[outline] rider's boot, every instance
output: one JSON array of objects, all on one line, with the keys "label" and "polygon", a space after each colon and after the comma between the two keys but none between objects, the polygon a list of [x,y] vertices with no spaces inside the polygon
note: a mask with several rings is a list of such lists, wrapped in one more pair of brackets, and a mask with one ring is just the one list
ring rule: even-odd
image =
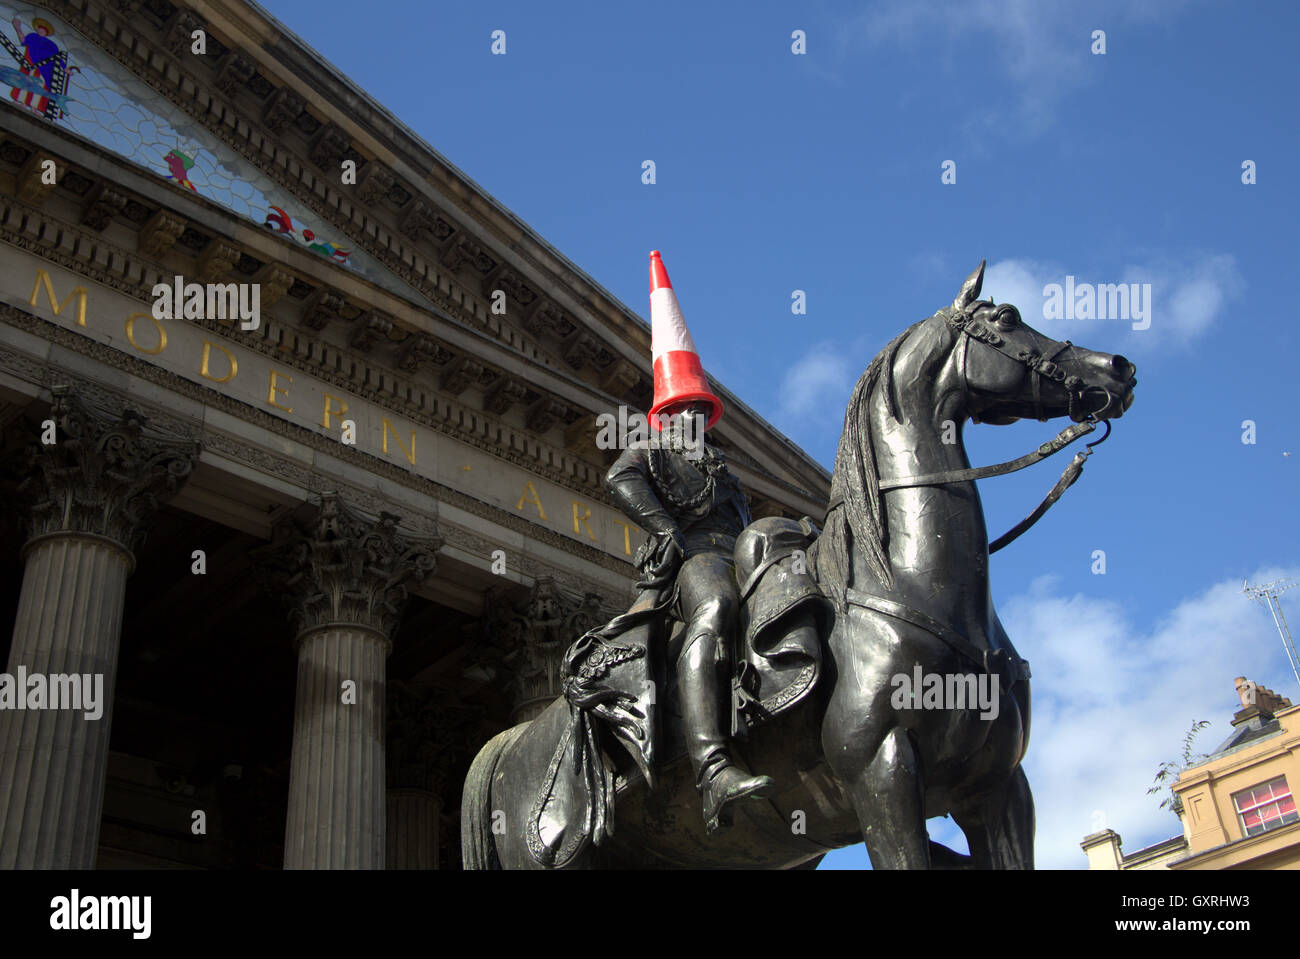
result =
[{"label": "rider's boot", "polygon": [[684,723],[688,755],[696,775],[696,787],[703,795],[703,812],[707,833],[712,834],[732,824],[732,805],[741,799],[768,796],[776,784],[769,776],[749,776],[733,764],[727,745],[716,663],[717,635],[709,632],[703,632],[687,639],[687,648],[679,660],[677,675],[680,702]]}]

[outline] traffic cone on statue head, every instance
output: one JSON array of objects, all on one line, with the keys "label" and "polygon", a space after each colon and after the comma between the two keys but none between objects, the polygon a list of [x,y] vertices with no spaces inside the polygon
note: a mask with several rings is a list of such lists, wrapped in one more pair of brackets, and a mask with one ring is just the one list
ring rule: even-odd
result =
[{"label": "traffic cone on statue head", "polygon": [[650,252],[650,290],[654,399],[649,418],[655,429],[662,428],[659,415],[671,407],[695,401],[709,404],[710,410],[705,429],[711,429],[722,417],[724,408],[720,399],[711,391],[699,357],[658,250]]}]

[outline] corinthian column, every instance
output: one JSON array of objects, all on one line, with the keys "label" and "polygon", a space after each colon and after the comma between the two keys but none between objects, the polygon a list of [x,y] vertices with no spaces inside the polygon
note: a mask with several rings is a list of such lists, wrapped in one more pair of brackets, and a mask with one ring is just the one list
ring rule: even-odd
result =
[{"label": "corinthian column", "polygon": [[562,693],[561,664],[565,653],[571,644],[589,630],[601,625],[611,617],[603,614],[601,599],[596,593],[586,593],[580,600],[560,590],[551,575],[537,577],[526,602],[518,609],[500,593],[486,598],[488,631],[501,654],[501,663],[510,677],[508,688],[514,702],[509,722],[513,724],[532,720],[541,714]]},{"label": "corinthian column", "polygon": [[87,691],[103,697],[92,710],[73,708],[0,709],[0,868],[92,868],[95,862],[105,782],[111,716],[126,582],[147,520],[161,500],[175,493],[188,475],[198,451],[197,443],[148,434],[144,417],[132,411],[114,412],[97,408],[61,386],[53,388],[54,443],[34,443],[27,451],[28,471],[18,493],[29,500],[29,538],[23,548],[25,567],[7,670],[13,694],[28,703],[28,688],[17,688],[18,676],[79,675],[83,707]]},{"label": "corinthian column", "polygon": [[386,658],[407,597],[407,586],[419,582],[434,569],[438,540],[398,534],[396,515],[384,513],[372,521],[346,508],[334,493],[326,493],[314,526],[261,554],[265,566],[269,557],[279,557],[284,576],[274,577],[297,625],[298,672],[285,847],[285,868],[383,868],[386,830],[385,709]]}]

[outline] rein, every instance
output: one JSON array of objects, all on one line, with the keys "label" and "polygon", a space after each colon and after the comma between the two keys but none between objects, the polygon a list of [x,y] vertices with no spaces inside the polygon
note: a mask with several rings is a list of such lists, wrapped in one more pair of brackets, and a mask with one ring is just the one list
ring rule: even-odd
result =
[{"label": "rein", "polygon": [[989,466],[948,470],[906,477],[879,480],[880,491],[892,489],[963,482],[1011,473],[1035,464],[1063,449],[1081,437],[1095,431],[1097,421],[1089,420],[1066,427],[1054,438],[1042,444],[1033,451],[1016,459]]}]

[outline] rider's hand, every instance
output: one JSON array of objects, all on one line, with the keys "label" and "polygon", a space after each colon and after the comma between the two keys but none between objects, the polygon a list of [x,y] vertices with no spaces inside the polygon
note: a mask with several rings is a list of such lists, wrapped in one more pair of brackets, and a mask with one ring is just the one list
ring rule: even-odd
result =
[{"label": "rider's hand", "polygon": [[654,575],[660,575],[669,570],[673,564],[685,557],[685,540],[681,533],[675,526],[655,533],[655,547],[649,565]]},{"label": "rider's hand", "polygon": [[660,534],[661,539],[668,541],[663,547],[667,554],[669,543],[684,558],[686,550],[686,545],[684,537],[680,531],[674,527]]}]

